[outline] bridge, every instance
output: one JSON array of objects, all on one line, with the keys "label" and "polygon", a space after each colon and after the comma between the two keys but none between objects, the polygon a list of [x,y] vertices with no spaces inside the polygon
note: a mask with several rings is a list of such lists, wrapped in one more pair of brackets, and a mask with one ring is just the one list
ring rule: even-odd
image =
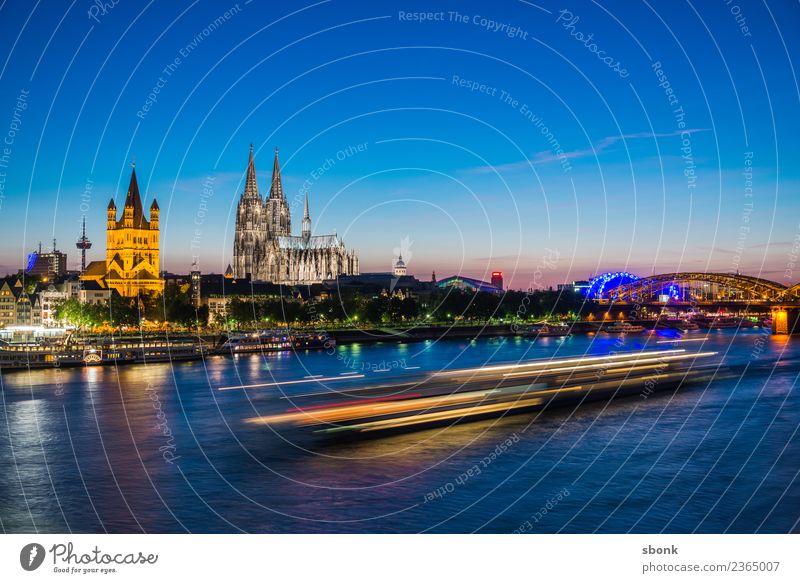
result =
[{"label": "bridge", "polygon": [[763,278],[740,274],[722,273],[686,272],[669,273],[639,278],[626,272],[599,275],[594,280],[603,284],[591,286],[588,295],[603,303],[625,304],[634,303],[639,304],[656,303],[660,304],[721,306],[733,305],[759,306],[772,312],[773,318],[773,333],[780,334],[800,333],[800,283],[789,286]]},{"label": "bridge", "polygon": [[[724,289],[726,297],[694,297],[695,300],[712,302],[724,299],[733,299],[761,303],[779,303],[796,300],[800,294],[800,284],[789,287],[773,281],[757,277],[739,274],[691,272],[678,272],[649,276],[613,287],[605,287],[603,297],[597,299],[612,299],[618,301],[645,301],[665,295],[673,297],[669,292],[671,288],[681,287],[685,289],[691,289],[691,284],[714,285]],[[735,290],[739,292],[732,297],[729,290]],[[692,299],[681,296],[680,299]]]}]

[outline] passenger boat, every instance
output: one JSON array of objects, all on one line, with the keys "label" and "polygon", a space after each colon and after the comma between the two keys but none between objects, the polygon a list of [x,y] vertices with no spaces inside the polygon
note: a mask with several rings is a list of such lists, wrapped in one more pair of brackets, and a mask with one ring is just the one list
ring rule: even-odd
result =
[{"label": "passenger boat", "polygon": [[202,340],[190,337],[173,338],[121,337],[105,337],[78,339],[69,336],[60,341],[28,342],[14,342],[0,341],[0,369],[42,368],[70,366],[87,366],[107,364],[117,364],[177,361],[201,358],[210,352],[210,345]]},{"label": "passenger boat", "polygon": [[710,329],[721,329],[736,328],[740,327],[740,321],[734,318],[728,317],[709,317],[695,320],[701,328]]},{"label": "passenger boat", "polygon": [[251,353],[328,348],[335,346],[335,340],[322,333],[303,333],[269,330],[246,333],[234,333],[227,336],[220,345],[219,352],[223,354],[242,354]]},{"label": "passenger boat", "polygon": [[618,322],[604,328],[603,331],[607,333],[614,334],[626,334],[641,333],[646,329],[643,326],[635,325],[625,322]]},{"label": "passenger boat", "polygon": [[697,330],[699,327],[696,323],[675,317],[670,317],[668,318],[662,318],[657,321],[656,328],[661,329],[670,329],[686,331],[689,330]]}]

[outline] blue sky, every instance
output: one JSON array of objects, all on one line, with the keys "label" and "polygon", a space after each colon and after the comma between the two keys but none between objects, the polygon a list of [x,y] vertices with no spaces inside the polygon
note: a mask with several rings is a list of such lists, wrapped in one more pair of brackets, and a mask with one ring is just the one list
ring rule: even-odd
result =
[{"label": "blue sky", "polygon": [[[309,187],[314,232],[336,232],[360,254],[362,271],[387,270],[398,248],[416,276],[463,274],[482,278],[499,269],[516,288],[583,278],[599,271],[625,269],[642,274],[680,270],[744,271],[792,284],[800,279],[791,263],[800,226],[798,179],[800,100],[795,69],[800,13],[797,2],[605,3],[455,2],[133,2],[121,0],[116,4],[5,1],[0,6],[0,154],[0,273],[16,271],[37,243],[56,237],[75,268],[80,260],[74,245],[84,211],[94,260],[105,255],[105,209],[110,197],[124,197],[133,159],[147,203],[155,193],[162,209],[162,268],[185,273],[196,255],[203,271],[220,273],[231,259],[235,205],[242,188],[249,144],[254,142],[260,189],[266,192],[274,147],[280,146],[285,191],[299,202],[303,187]],[[295,203],[294,226],[299,233],[302,204]],[[417,13],[435,13],[420,23]]]}]

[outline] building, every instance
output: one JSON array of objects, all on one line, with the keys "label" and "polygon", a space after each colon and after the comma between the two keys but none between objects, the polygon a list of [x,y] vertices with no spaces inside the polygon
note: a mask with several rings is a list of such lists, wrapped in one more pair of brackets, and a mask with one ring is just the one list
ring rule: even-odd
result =
[{"label": "building", "polygon": [[501,290],[503,290],[504,285],[503,278],[503,272],[496,271],[491,273],[491,284]]},{"label": "building", "polygon": [[439,288],[446,288],[451,287],[474,293],[478,291],[483,292],[499,294],[503,294],[503,288],[490,283],[472,278],[461,276],[452,276],[435,282]]},{"label": "building", "polygon": [[402,277],[407,275],[407,269],[404,262],[402,258],[402,254],[399,254],[398,258],[395,264],[393,269],[393,273],[395,277]]},{"label": "building", "polygon": [[8,326],[16,324],[16,301],[17,295],[14,288],[16,282],[10,282],[8,278],[3,280],[0,286],[0,325]]},{"label": "building", "polygon": [[413,276],[407,275],[398,276],[395,272],[373,272],[356,275],[342,275],[335,279],[323,281],[323,285],[329,296],[334,296],[344,293],[353,293],[364,296],[386,296],[409,297],[420,299],[427,299],[436,289],[434,282],[423,282]]},{"label": "building", "polygon": [[233,254],[233,278],[240,279],[248,277],[253,280],[288,285],[317,283],[346,274],[359,274],[358,258],[354,251],[347,251],[343,243],[336,234],[322,235],[312,235],[308,198],[306,192],[301,236],[291,235],[291,218],[288,203],[283,191],[277,147],[275,153],[269,196],[264,201],[258,191],[253,149],[251,144],[244,190],[238,202]]},{"label": "building", "polygon": [[56,326],[60,323],[55,316],[55,310],[58,304],[70,298],[70,293],[65,289],[65,285],[60,285],[50,284],[39,293],[39,297],[41,309],[41,322],[43,326],[50,327]]},{"label": "building", "polygon": [[93,281],[87,281],[82,283],[78,290],[78,299],[82,304],[101,305],[107,305],[115,291],[113,288],[104,287]]},{"label": "building", "polygon": [[39,291],[38,295],[41,317],[41,324],[46,327],[58,326],[63,324],[55,318],[55,310],[58,304],[69,299],[74,299],[84,304],[97,305],[107,305],[111,297],[115,293],[113,289],[104,287],[95,281],[83,281],[68,279],[57,283],[51,283]]},{"label": "building", "polygon": [[51,279],[64,275],[67,270],[67,255],[56,248],[56,242],[54,238],[53,243],[53,250],[50,252],[42,252],[41,243],[38,250],[28,254],[27,259],[26,274],[34,276]]},{"label": "building", "polygon": [[81,280],[95,282],[102,287],[116,290],[122,297],[133,297],[146,292],[163,292],[164,281],[159,275],[159,205],[154,197],[151,206],[149,219],[144,212],[134,165],[121,218],[117,219],[117,209],[112,197],[107,208],[107,237],[106,260],[91,262],[81,276]]},{"label": "building", "polygon": [[218,274],[201,275],[199,271],[193,271],[191,275],[191,294],[195,308],[205,304],[209,311],[209,323],[224,321],[227,317],[230,301],[235,298],[244,301],[258,301],[287,299],[293,297],[293,290],[268,282],[255,282],[248,278],[237,279]]},{"label": "building", "polygon": [[26,291],[22,278],[5,278],[0,285],[0,326],[36,326],[41,325],[41,305],[38,293]]},{"label": "building", "polygon": [[585,295],[591,287],[591,282],[587,280],[578,280],[571,283],[558,284],[557,289],[559,292],[564,291],[573,291],[578,293],[582,293]]}]

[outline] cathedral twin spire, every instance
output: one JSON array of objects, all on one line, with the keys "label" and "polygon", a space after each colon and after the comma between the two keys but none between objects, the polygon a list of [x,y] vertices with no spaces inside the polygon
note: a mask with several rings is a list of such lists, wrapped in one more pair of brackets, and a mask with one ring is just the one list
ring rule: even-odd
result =
[{"label": "cathedral twin spire", "polygon": [[[291,220],[288,203],[283,190],[278,151],[276,146],[275,151],[272,176],[269,194],[266,200],[262,199],[258,190],[254,156],[254,148],[251,142],[244,190],[241,197],[242,202],[247,200],[263,202],[266,207],[267,215],[268,230],[274,236],[291,236]],[[311,235],[311,222],[308,204],[308,193],[306,193],[302,227],[302,234],[305,239],[309,239]]]},{"label": "cathedral twin spire", "polygon": [[308,192],[305,193],[302,223],[302,236],[292,236],[290,207],[283,190],[278,152],[276,147],[269,193],[264,199],[259,193],[254,158],[254,149],[251,143],[244,189],[238,204],[234,242],[232,275],[237,278],[248,277],[255,281],[269,281],[280,284],[302,284],[320,282],[327,279],[334,279],[342,274],[358,274],[358,259],[355,252],[348,252],[336,234],[312,237]]},{"label": "cathedral twin spire", "polygon": [[278,154],[278,149],[276,146],[275,151],[272,179],[269,197],[272,199],[283,199],[284,197],[281,178]]},{"label": "cathedral twin spire", "polygon": [[[251,142],[250,147],[248,165],[245,186],[242,198],[260,198],[258,191],[254,158],[253,144]],[[278,149],[276,146],[275,152],[271,185],[269,195],[269,199],[284,199],[278,153]]]},{"label": "cathedral twin spire", "polygon": [[243,195],[243,198],[261,198],[258,192],[254,160],[253,144],[251,142],[250,147],[249,158],[247,171],[245,187]]}]

